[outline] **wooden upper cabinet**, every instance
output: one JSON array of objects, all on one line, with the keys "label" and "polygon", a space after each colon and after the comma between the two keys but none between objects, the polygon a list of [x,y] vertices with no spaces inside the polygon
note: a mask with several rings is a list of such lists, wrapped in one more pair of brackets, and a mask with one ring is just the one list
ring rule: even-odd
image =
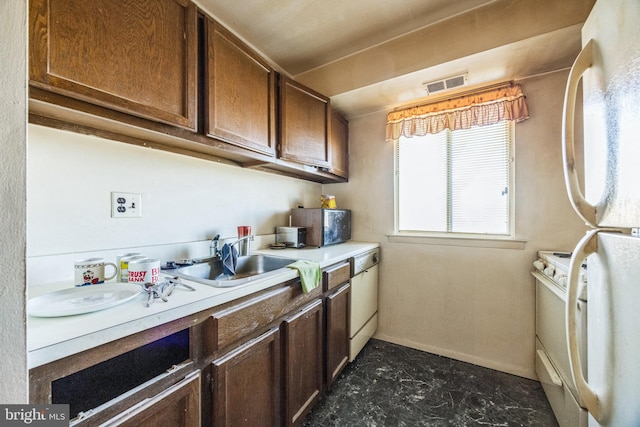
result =
[{"label": "wooden upper cabinet", "polygon": [[263,154],[275,156],[275,74],[273,68],[263,59],[237,38],[215,21],[205,17],[206,25],[207,53],[205,79],[207,97],[205,101],[206,114],[206,134],[232,144],[253,150]]},{"label": "wooden upper cabinet", "polygon": [[280,81],[280,145],[279,158],[311,166],[326,168],[330,167],[328,136],[328,131],[330,115],[328,98],[282,75]]},{"label": "wooden upper cabinet", "polygon": [[330,152],[331,165],[329,169],[330,172],[342,178],[348,179],[348,164],[349,160],[348,149],[348,123],[339,113],[332,109],[331,115],[329,144]]},{"label": "wooden upper cabinet", "polygon": [[193,130],[197,128],[197,10],[194,4],[186,0],[132,0],[110,1],[62,0],[30,0],[30,58],[29,73],[31,85],[70,97],[137,116]]}]

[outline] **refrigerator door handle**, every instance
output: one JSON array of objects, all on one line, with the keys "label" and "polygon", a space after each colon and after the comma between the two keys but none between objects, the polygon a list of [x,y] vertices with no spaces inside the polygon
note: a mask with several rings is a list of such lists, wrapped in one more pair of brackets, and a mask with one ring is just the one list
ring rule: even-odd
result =
[{"label": "refrigerator door handle", "polygon": [[592,415],[596,420],[600,420],[601,412],[600,400],[595,392],[588,384],[583,375],[582,362],[580,358],[577,330],[578,283],[580,279],[580,270],[583,260],[588,256],[596,252],[597,248],[597,233],[605,230],[597,229],[592,229],[579,242],[574,250],[570,262],[567,284],[566,313],[567,339],[569,350],[569,361],[572,374],[576,387],[578,396],[584,406]]},{"label": "refrigerator door handle", "polygon": [[579,186],[578,174],[575,165],[574,127],[575,123],[575,111],[577,91],[580,80],[585,71],[591,67],[593,62],[593,40],[589,40],[577,57],[573,64],[568,77],[564,100],[562,130],[563,167],[565,179],[565,183],[570,202],[574,209],[583,220],[592,227],[596,227],[596,208],[586,200]]}]

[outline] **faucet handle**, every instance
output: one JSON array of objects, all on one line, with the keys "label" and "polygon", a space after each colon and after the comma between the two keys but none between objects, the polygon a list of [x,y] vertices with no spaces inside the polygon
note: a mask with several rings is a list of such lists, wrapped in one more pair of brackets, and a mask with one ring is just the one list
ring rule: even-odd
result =
[{"label": "faucet handle", "polygon": [[211,240],[210,247],[210,255],[215,257],[219,255],[219,243],[220,235],[218,234],[214,236],[215,237]]}]

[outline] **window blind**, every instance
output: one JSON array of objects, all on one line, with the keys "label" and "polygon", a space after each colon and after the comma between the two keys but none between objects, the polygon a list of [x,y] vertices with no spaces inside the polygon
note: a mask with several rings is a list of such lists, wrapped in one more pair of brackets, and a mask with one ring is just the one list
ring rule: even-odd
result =
[{"label": "window blind", "polygon": [[396,160],[396,208],[397,228],[398,232],[434,232],[509,235],[511,231],[511,189],[512,175],[511,158],[512,122],[504,121],[496,124],[452,131],[447,130],[439,133],[410,138],[402,137],[397,141]]}]

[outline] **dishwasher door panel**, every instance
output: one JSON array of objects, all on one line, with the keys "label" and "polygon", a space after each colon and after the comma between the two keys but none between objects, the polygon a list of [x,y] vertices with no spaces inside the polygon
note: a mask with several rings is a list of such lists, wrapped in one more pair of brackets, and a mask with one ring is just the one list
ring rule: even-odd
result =
[{"label": "dishwasher door panel", "polygon": [[350,322],[350,337],[352,338],[367,322],[377,311],[378,305],[378,265],[376,265],[351,278],[351,302],[350,311],[351,315]]},{"label": "dishwasher door panel", "polygon": [[357,355],[371,338],[374,334],[377,329],[378,323],[378,315],[376,312],[372,317],[360,330],[357,334],[350,338],[349,347],[349,362],[353,361]]}]

